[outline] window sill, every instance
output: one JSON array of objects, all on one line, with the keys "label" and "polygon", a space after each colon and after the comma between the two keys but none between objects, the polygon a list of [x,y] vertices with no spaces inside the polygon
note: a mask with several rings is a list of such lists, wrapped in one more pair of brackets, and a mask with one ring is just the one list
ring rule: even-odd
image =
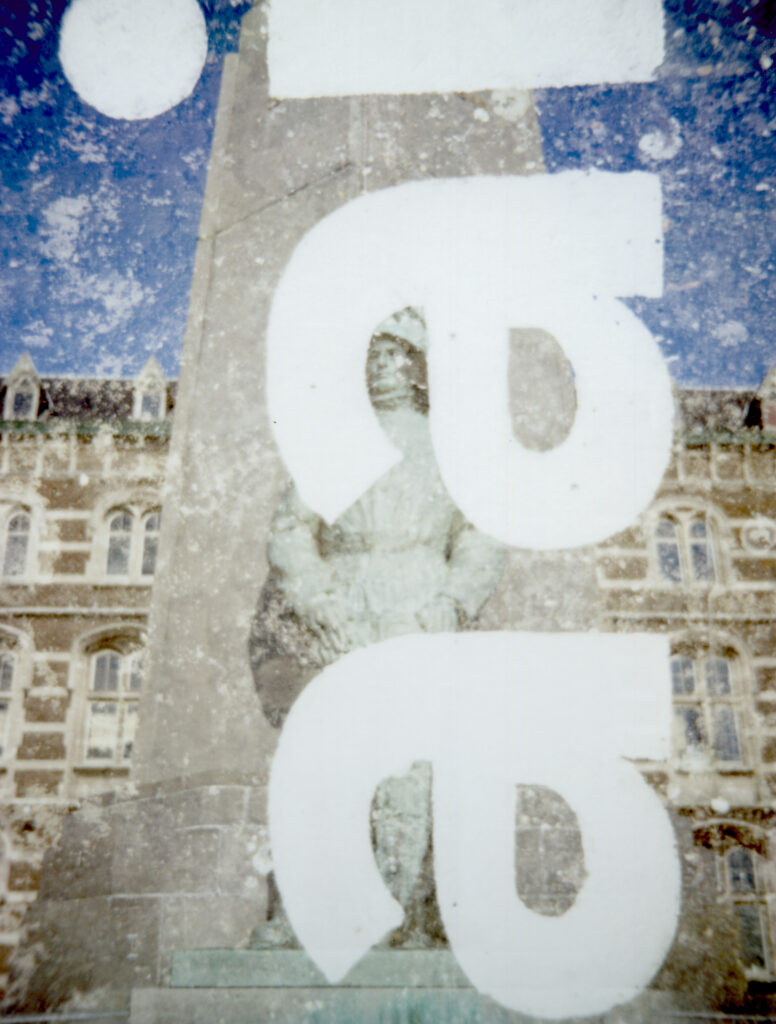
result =
[{"label": "window sill", "polygon": [[121,576],[115,575],[87,580],[95,585],[112,586],[148,586],[152,585],[154,579],[154,575],[136,576]]},{"label": "window sill", "polygon": [[767,968],[761,967],[744,967],[744,973],[747,981],[764,984],[770,986],[774,984],[774,976]]},{"label": "window sill", "polygon": [[100,763],[97,762],[88,764],[84,763],[73,766],[73,772],[77,774],[92,775],[128,775],[129,771],[129,765],[119,765],[108,763]]}]

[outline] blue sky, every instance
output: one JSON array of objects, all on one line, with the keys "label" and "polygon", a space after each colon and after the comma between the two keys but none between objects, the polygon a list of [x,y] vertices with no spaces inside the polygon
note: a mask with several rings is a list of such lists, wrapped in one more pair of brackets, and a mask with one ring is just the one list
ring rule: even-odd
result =
[{"label": "blue sky", "polygon": [[[0,172],[0,373],[7,372],[26,348],[42,373],[132,376],[153,352],[171,377],[178,373],[201,203],[224,52],[236,47],[240,19],[248,0],[201,0],[209,31],[209,60],[191,97],[156,119],[132,122],[111,120],[83,103],[66,82],[57,59],[58,28],[68,0],[6,0],[0,7]],[[659,339],[675,379],[686,385],[756,386],[776,359],[776,146],[776,7],[772,0],[665,0],[667,56],[655,82],[641,85],[544,90],[536,94],[547,169],[597,167],[618,171],[645,169],[661,175],[665,208],[665,294],[660,300],[630,299],[630,304]]]},{"label": "blue sky", "polygon": [[201,78],[189,99],[156,118],[139,121],[112,120],[82,102],[64,78],[57,56],[59,24],[68,0],[5,0],[0,9],[0,41],[3,78],[0,93],[0,167],[3,176],[0,197],[0,372],[7,372],[26,347],[41,372],[117,376],[135,374],[153,352],[168,375],[176,376],[180,358],[198,225],[224,53],[237,47],[240,15],[250,6],[241,0],[206,0],[202,5],[209,33],[208,58]]}]

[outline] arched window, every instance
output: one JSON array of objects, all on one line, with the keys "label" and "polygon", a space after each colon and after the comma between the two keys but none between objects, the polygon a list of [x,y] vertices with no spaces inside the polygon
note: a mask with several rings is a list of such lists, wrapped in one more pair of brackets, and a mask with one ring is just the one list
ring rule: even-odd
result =
[{"label": "arched window", "polygon": [[123,765],[129,763],[136,728],[138,703],[143,681],[143,649],[134,645],[135,641],[124,638],[113,638],[108,646],[103,646],[92,652],[90,659],[90,676],[84,754],[87,762],[100,762],[112,765]]},{"label": "arched window", "polygon": [[142,392],[140,411],[140,419],[144,421],[153,421],[163,419],[163,396],[161,390],[155,389],[147,389]]},{"label": "arched window", "polygon": [[701,586],[711,584],[718,577],[717,560],[715,555],[712,529],[705,515],[691,512],[679,512],[669,515],[663,515],[658,519],[655,529],[655,546],[657,570],[660,579],[671,584]]},{"label": "arched window", "polygon": [[158,510],[146,515],[144,523],[143,536],[143,550],[141,571],[142,575],[153,575],[155,571],[158,548],[158,541],[161,522],[161,514]]},{"label": "arched window", "polygon": [[28,513],[20,511],[12,514],[7,523],[3,561],[3,576],[22,576],[26,573],[31,526],[31,519]]},{"label": "arched window", "polygon": [[161,368],[155,357],[151,356],[135,380],[133,414],[135,419],[143,421],[158,421],[164,419],[167,411],[166,404],[166,386],[164,376]]},{"label": "arched window", "polygon": [[676,725],[676,749],[681,762],[716,762],[718,766],[736,766],[745,762],[746,755],[742,726],[741,700],[743,687],[741,661],[731,648],[717,650],[680,650],[671,657],[672,684]]},{"label": "arched window", "polygon": [[106,542],[105,572],[109,576],[149,583],[155,572],[162,512],[157,508],[144,512],[136,505],[113,509],[108,515],[104,526]]},{"label": "arched window", "polygon": [[2,418],[9,421],[20,420],[31,420],[37,417],[40,394],[40,380],[29,354],[25,352],[21,356],[5,380],[6,390],[3,402]]},{"label": "arched window", "polygon": [[36,411],[34,407],[38,392],[38,390],[31,379],[23,378],[14,385],[10,405],[10,412],[13,419],[23,420],[33,418]]},{"label": "arched window", "polygon": [[130,560],[132,544],[133,520],[132,514],[123,509],[112,514],[109,521],[109,533],[106,571],[108,575],[128,575],[130,570]]}]

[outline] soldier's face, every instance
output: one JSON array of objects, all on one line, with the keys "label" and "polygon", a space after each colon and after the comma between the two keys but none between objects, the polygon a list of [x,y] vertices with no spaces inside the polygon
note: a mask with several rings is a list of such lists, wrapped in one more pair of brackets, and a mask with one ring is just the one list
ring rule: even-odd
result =
[{"label": "soldier's face", "polygon": [[412,401],[413,391],[410,378],[411,361],[405,350],[399,343],[383,338],[373,342],[370,346],[367,362],[367,379],[370,396],[378,405],[388,403],[396,405]]}]

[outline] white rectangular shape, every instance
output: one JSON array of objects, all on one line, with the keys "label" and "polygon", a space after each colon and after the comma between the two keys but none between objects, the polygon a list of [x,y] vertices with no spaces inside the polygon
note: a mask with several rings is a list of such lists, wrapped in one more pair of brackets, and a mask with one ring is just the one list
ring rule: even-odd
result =
[{"label": "white rectangular shape", "polygon": [[652,80],[654,68],[663,60],[663,14],[661,0],[481,0],[476,5],[467,0],[348,0],[274,0],[269,9],[269,66],[271,95],[278,98],[469,91],[499,88],[563,87],[575,85]]}]

